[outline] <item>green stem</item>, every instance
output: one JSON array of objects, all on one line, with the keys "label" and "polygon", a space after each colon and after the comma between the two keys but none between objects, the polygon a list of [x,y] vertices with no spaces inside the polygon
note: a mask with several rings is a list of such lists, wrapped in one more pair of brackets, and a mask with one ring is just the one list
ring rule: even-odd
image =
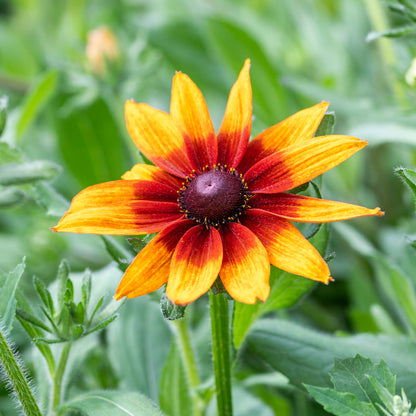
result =
[{"label": "green stem", "polygon": [[218,416],[232,416],[231,372],[230,339],[228,306],[228,302],[223,293],[214,295],[211,290],[209,294],[210,304],[212,340],[212,348],[214,369],[216,389]]},{"label": "green stem", "polygon": [[[391,40],[386,38],[380,38],[378,42],[381,57],[385,67],[386,75],[397,101],[401,106],[407,106],[406,94],[402,85],[398,80],[395,75],[393,68],[397,67],[397,58],[393,48]],[[389,29],[389,24],[385,12],[380,0],[365,0],[368,15],[373,29],[378,32],[383,32]]]},{"label": "green stem", "polygon": [[186,372],[193,395],[194,404],[193,408],[194,410],[194,416],[198,416],[202,415],[202,403],[196,392],[196,388],[200,386],[200,379],[195,358],[190,339],[187,327],[186,319],[184,318],[171,321],[172,325],[176,328],[177,341],[179,349],[181,352]]},{"label": "green stem", "polygon": [[68,341],[63,347],[57,368],[53,378],[53,382],[52,405],[52,410],[56,407],[61,404],[62,389],[63,379],[70,351],[72,344]]},{"label": "green stem", "polygon": [[0,362],[3,366],[6,374],[22,406],[24,411],[27,416],[42,416],[42,415],[31,390],[24,374],[18,363],[3,334],[0,329]]}]

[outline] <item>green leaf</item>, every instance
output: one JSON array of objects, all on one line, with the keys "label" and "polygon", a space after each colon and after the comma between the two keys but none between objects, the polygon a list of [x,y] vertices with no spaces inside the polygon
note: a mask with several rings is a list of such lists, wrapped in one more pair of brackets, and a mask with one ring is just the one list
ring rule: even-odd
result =
[{"label": "green leaf", "polygon": [[407,25],[409,26],[404,26],[380,32],[374,31],[370,32],[367,36],[365,41],[370,42],[381,37],[399,37],[408,35],[412,35],[416,33],[416,25]]},{"label": "green leaf", "polygon": [[282,119],[286,115],[288,110],[287,93],[277,80],[280,75],[277,69],[270,64],[271,59],[265,55],[261,46],[258,42],[245,28],[237,26],[232,22],[220,17],[207,19],[207,27],[212,45],[216,50],[224,63],[227,64],[234,74],[238,74],[242,67],[245,59],[250,58],[252,62],[252,66],[250,72],[253,88],[253,93],[254,113],[267,124],[274,124],[278,120]]},{"label": "green leaf", "polygon": [[164,414],[145,396],[136,392],[112,391],[97,391],[87,393],[79,396],[67,402],[59,408],[60,414],[72,410],[81,412],[85,416],[163,416]]},{"label": "green leaf", "polygon": [[336,357],[334,366],[330,373],[331,379],[336,390],[340,392],[348,392],[353,394],[359,400],[363,402],[370,402],[374,405],[380,401],[377,393],[375,392],[369,379],[369,375],[384,385],[391,394],[395,394],[396,379],[392,374],[383,359],[377,366],[369,359],[358,356],[341,360]]},{"label": "green leaf", "polygon": [[0,273],[0,277],[1,288],[0,293],[0,322],[8,333],[12,328],[13,323],[13,319],[15,315],[16,307],[16,301],[15,297],[16,289],[25,269],[25,258],[23,258],[22,262],[15,267],[16,268],[7,274]]},{"label": "green leaf", "polygon": [[16,308],[16,316],[27,322],[44,330],[50,333],[52,332],[48,326],[41,320],[34,315],[30,313],[25,310]]},{"label": "green leaf", "polygon": [[128,238],[127,240],[130,245],[136,253],[139,253],[146,245],[146,244],[142,239],[135,237],[131,238]]},{"label": "green leaf", "polygon": [[0,208],[6,208],[14,206],[20,204],[26,200],[27,194],[22,190],[15,187],[4,187],[0,186]]},{"label": "green leaf", "polygon": [[372,404],[360,402],[352,393],[344,393],[328,388],[323,388],[311,386],[305,386],[309,393],[323,406],[325,410],[337,416],[379,416],[379,414]]},{"label": "green leaf", "polygon": [[399,176],[403,181],[403,182],[407,184],[414,195],[412,195],[416,197],[416,172],[413,170],[401,167],[402,168],[397,168],[395,169],[395,173],[399,175]]},{"label": "green leaf", "polygon": [[52,317],[54,314],[54,306],[52,297],[49,291],[46,287],[42,280],[35,276],[34,275],[33,282],[35,287],[42,301],[42,302],[49,312]]},{"label": "green leaf", "polygon": [[7,112],[8,99],[7,96],[1,96],[0,99],[0,138],[4,130],[6,124]]},{"label": "green leaf", "polygon": [[84,275],[81,289],[82,295],[82,302],[85,308],[85,310],[88,306],[91,297],[92,281],[92,277],[91,273],[88,269]]},{"label": "green leaf", "polygon": [[[370,375],[367,375],[368,378],[373,388],[382,402],[384,406],[388,411],[392,412],[393,410],[393,403],[395,391],[395,387],[392,391],[386,387],[378,380],[374,377]],[[380,406],[379,402],[377,405]]]},{"label": "green leaf", "polygon": [[71,172],[83,188],[93,184],[118,179],[128,169],[130,164],[127,158],[126,150],[116,122],[105,101],[98,99],[87,107],[77,109],[78,111],[57,118],[57,133],[61,152],[66,163]]},{"label": "green leaf", "polygon": [[67,281],[69,276],[69,265],[66,259],[62,260],[58,268],[56,279],[58,285],[57,296],[58,305],[58,309],[59,311],[62,307],[64,303],[65,299],[64,300],[65,294]]},{"label": "green leaf", "polygon": [[23,158],[21,153],[18,149],[11,147],[8,143],[4,142],[0,142],[0,165],[7,163],[14,162],[23,162]]},{"label": "green leaf", "polygon": [[49,100],[53,95],[57,87],[58,73],[56,70],[52,70],[45,73],[42,77],[31,89],[25,100],[16,128],[17,139],[21,138],[35,118],[41,111]]},{"label": "green leaf", "polygon": [[117,264],[121,271],[126,271],[132,260],[132,258],[126,249],[120,244],[112,237],[108,236],[101,236],[102,239],[105,245],[106,249],[110,255]]},{"label": "green leaf", "polygon": [[182,358],[175,342],[171,343],[171,349],[163,370],[160,383],[160,391],[159,398],[161,409],[170,416],[175,416],[190,415],[194,414],[193,403],[188,379],[185,372]]},{"label": "green leaf", "polygon": [[50,184],[42,182],[35,182],[32,186],[28,192],[35,200],[40,206],[47,210],[47,215],[61,218],[69,208],[69,202],[53,188]]},{"label": "green leaf", "polygon": [[357,353],[376,362],[384,359],[392,373],[397,375],[397,384],[404,388],[412,402],[416,400],[416,363],[414,359],[416,352],[416,341],[406,337],[393,337],[385,335],[371,335],[365,334],[346,337],[337,337],[321,333],[284,320],[276,319],[269,319],[256,322],[246,339],[247,349],[244,357],[254,365],[260,359],[277,371],[281,372],[289,378],[293,384],[300,385],[304,383],[327,387],[331,386],[328,374],[335,357],[344,358],[353,356]]},{"label": "green leaf", "polygon": [[[238,302],[235,303],[233,325],[233,338],[234,346],[238,349],[241,345],[249,329],[256,319],[269,312],[275,310],[290,307],[297,303],[300,299],[314,287],[315,283],[314,281],[282,271],[273,266],[271,267],[270,282],[271,290],[268,299],[263,303],[259,302],[254,305],[249,305]],[[328,239],[328,233],[327,228],[324,224],[311,240],[311,241],[322,255],[325,251]]]},{"label": "green leaf", "polygon": [[159,305],[150,301],[149,297],[142,297],[129,300],[119,312],[119,318],[108,329],[108,345],[111,362],[119,377],[122,389],[136,389],[149,396],[152,400],[157,401],[159,396],[159,383],[162,370],[170,349],[171,335],[170,329],[160,313]]},{"label": "green leaf", "polygon": [[334,134],[333,133],[336,121],[335,112],[327,112],[324,116],[322,120],[315,133],[315,136],[322,136]]},{"label": "green leaf", "polygon": [[416,334],[416,295],[414,287],[411,281],[405,276],[398,271],[393,269],[391,273],[391,286],[393,290],[392,297],[394,297],[397,304],[400,309],[405,315],[409,324]]},{"label": "green leaf", "polygon": [[48,161],[31,161],[33,162],[17,163],[11,163],[0,165],[0,185],[15,185],[31,183],[41,180],[50,180],[56,177],[61,172],[61,167],[52,162]]}]

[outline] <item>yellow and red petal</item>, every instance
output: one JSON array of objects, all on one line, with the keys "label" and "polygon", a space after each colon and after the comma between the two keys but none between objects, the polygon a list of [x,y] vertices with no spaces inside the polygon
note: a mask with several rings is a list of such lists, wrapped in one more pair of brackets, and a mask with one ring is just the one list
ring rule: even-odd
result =
[{"label": "yellow and red petal", "polygon": [[177,244],[181,238],[190,228],[194,226],[193,222],[189,220],[180,220],[164,228],[136,257],[126,271],[117,289],[115,297],[118,300],[126,296],[132,298],[150,293],[158,289],[167,282],[169,274],[171,259]]},{"label": "yellow and red petal", "polygon": [[250,192],[257,193],[275,193],[289,190],[307,182],[339,164],[367,145],[366,142],[351,136],[341,136],[334,135],[316,137],[306,142],[282,150],[261,160],[249,169],[244,176],[244,178],[249,188]]},{"label": "yellow and red petal", "polygon": [[73,198],[69,211],[70,212],[78,211],[83,209],[95,207],[104,207],[119,203],[127,203],[139,200],[175,202],[177,198],[177,192],[170,186],[155,182],[150,181],[122,180],[118,180],[94,185],[84,189]]},{"label": "yellow and red petal", "polygon": [[87,207],[74,211],[69,211],[52,230],[60,232],[113,235],[123,235],[146,234],[160,231],[169,224],[183,217],[183,214],[179,212],[177,203],[154,201],[141,200],[137,201],[116,203],[109,205]]},{"label": "yellow and red petal", "polygon": [[297,275],[303,276],[310,279],[326,283],[332,280],[328,266],[319,253],[313,246],[300,232],[295,226],[288,221],[275,215],[259,209],[250,209],[245,214],[241,221],[248,228],[258,237],[266,249],[271,263],[278,268]]},{"label": "yellow and red petal", "polygon": [[222,264],[223,252],[221,237],[218,231],[212,227],[207,228],[203,225],[197,225],[186,232],[177,245],[171,262],[170,273],[166,290],[166,294],[173,303],[178,304],[185,305],[195,300],[208,291],[218,276]]},{"label": "yellow and red petal", "polygon": [[183,134],[189,137],[192,144],[194,157],[198,162],[199,168],[199,172],[206,166],[212,167],[216,164],[217,156],[217,143],[214,129],[206,103],[201,92],[191,79],[185,74],[177,72],[173,80],[170,112],[174,121],[180,128]]},{"label": "yellow and red petal", "polygon": [[169,114],[153,108],[146,104],[127,101],[125,106],[125,110],[127,129],[134,142],[142,153],[157,166],[176,176],[183,178],[190,174],[196,167],[194,162],[189,155],[192,150],[192,146],[189,140],[182,133]]},{"label": "yellow and red petal", "polygon": [[270,291],[269,281],[270,271],[270,264],[267,252],[265,248],[255,234],[246,227],[237,223],[229,223],[224,228],[222,237],[224,254],[223,255],[223,263],[220,272],[220,277],[227,291],[235,300],[249,304],[254,304],[257,300],[266,301]]},{"label": "yellow and red petal", "polygon": [[243,159],[238,167],[239,173],[244,173],[252,166],[259,161],[270,155],[283,149],[299,143],[304,142],[312,138],[322,119],[329,105],[327,102],[322,102],[309,108],[302,110],[273,126],[267,129],[250,141]]},{"label": "yellow and red petal", "polygon": [[250,200],[250,207],[264,210],[293,221],[299,222],[318,223],[332,222],[365,216],[380,216],[384,214],[379,208],[371,209],[355,205],[345,203],[314,198],[306,196],[284,193],[276,194],[256,194]]},{"label": "yellow and red petal", "polygon": [[243,157],[247,147],[251,132],[252,116],[252,92],[249,74],[250,64],[250,60],[247,58],[236,82],[230,92],[223,120],[217,136],[218,146],[218,163],[225,165],[231,168],[236,168]]},{"label": "yellow and red petal", "polygon": [[181,180],[156,166],[145,164],[135,164],[133,168],[122,175],[122,180],[132,180],[151,181],[160,183],[171,187],[176,190],[180,189],[182,186],[182,180]]}]

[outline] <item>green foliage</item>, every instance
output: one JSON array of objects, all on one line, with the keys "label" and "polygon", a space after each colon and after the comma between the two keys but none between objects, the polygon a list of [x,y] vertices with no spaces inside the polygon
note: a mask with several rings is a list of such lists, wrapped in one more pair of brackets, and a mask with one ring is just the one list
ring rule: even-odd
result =
[{"label": "green foliage", "polygon": [[194,414],[193,407],[194,403],[191,396],[192,392],[190,388],[189,381],[185,372],[181,355],[179,350],[175,342],[173,342],[161,376],[160,385],[160,405],[162,410],[169,416],[180,416],[184,414]]},{"label": "green foliage", "polygon": [[7,274],[0,272],[0,326],[5,329],[7,333],[11,330],[16,309],[16,301],[15,297],[16,289],[22,276],[25,269],[25,259],[23,259],[21,263],[17,265],[15,269]]},{"label": "green foliage", "polygon": [[163,319],[160,312],[159,305],[145,298],[128,301],[121,312],[122,319],[115,321],[108,329],[109,356],[114,364],[116,373],[120,379],[122,389],[137,390],[145,394],[156,402],[159,396],[159,382],[163,367],[169,353],[171,336],[167,324]]},{"label": "green foliage", "polygon": [[[23,308],[16,311],[20,319],[50,335],[49,337],[44,337],[36,338],[35,342],[48,344],[74,341],[82,337],[104,328],[113,321],[117,317],[116,310],[121,305],[115,306],[109,304],[106,308],[102,308],[104,297],[99,298],[95,305],[90,305],[91,295],[91,275],[89,271],[85,273],[81,289],[81,300],[77,303],[74,298],[74,289],[73,284],[69,276],[69,269],[66,261],[63,261],[59,268],[57,278],[59,288],[58,295],[54,300],[51,293],[42,280],[35,276],[33,280],[34,286],[42,304],[41,309],[46,319],[40,319],[34,315],[31,309],[22,305]],[[45,320],[48,324],[44,324]]]},{"label": "green foliage", "polygon": [[69,170],[83,188],[96,183],[119,179],[122,174],[130,167],[128,161],[125,148],[120,138],[120,131],[114,117],[105,101],[99,98],[86,106],[68,114],[58,114],[56,121],[57,138],[62,155]]},{"label": "green foliage", "polygon": [[75,399],[68,402],[60,408],[58,414],[62,415],[71,410],[76,410],[87,416],[163,416],[164,414],[145,396],[136,392],[104,391],[90,392],[80,396]]},{"label": "green foliage", "polygon": [[370,360],[357,355],[355,358],[349,358],[342,360],[336,359],[334,367],[330,371],[331,380],[333,384],[333,388],[328,388],[316,387],[309,385],[305,386],[309,393],[328,411],[337,416],[358,415],[378,416],[380,410],[383,415],[393,416],[403,416],[410,415],[410,409],[411,405],[407,400],[406,394],[402,391],[402,397],[395,396],[396,386],[396,379],[390,371],[383,359],[377,366]]},{"label": "green foliage", "polygon": [[7,96],[1,96],[0,99],[0,138],[2,134],[6,124],[7,114],[7,105],[8,101]]},{"label": "green foliage", "polygon": [[[180,342],[176,324],[185,311],[164,298],[163,289],[146,298],[128,300],[122,309],[117,301],[104,301],[113,295],[121,274],[152,236],[131,238],[64,235],[49,230],[69,207],[69,200],[85,186],[117,179],[135,163],[147,163],[127,134],[123,112],[124,102],[132,98],[168,112],[172,76],[176,70],[187,73],[203,92],[217,131],[231,86],[245,59],[250,58],[253,93],[253,136],[297,111],[324,100],[332,103],[315,135],[348,134],[368,140],[369,146],[358,155],[296,191],[319,197],[315,183],[325,198],[381,208],[387,213],[383,218],[360,219],[340,224],[298,226],[328,261],[336,251],[337,255],[329,264],[335,281],[327,286],[271,268],[271,294],[267,302],[250,305],[235,304],[232,316],[234,415],[324,416],[327,412],[307,398],[303,383],[331,407],[347,403],[347,415],[354,406],[362,414],[386,415],[378,406],[364,400],[351,384],[335,390],[328,374],[335,358],[347,358],[359,353],[377,363],[384,359],[411,400],[415,403],[415,389],[416,271],[414,203],[416,192],[415,88],[411,63],[416,54],[413,41],[416,19],[416,7],[412,0],[369,0],[365,2],[318,0],[271,1],[221,0],[187,2],[180,0],[106,2],[75,0],[58,5],[52,0],[1,0],[0,5],[0,253],[0,315],[28,367],[46,416],[72,414],[161,414],[156,405],[167,415],[211,416],[216,413],[207,303],[206,296],[186,308],[185,341]],[[89,31],[106,24],[118,39],[119,59],[102,74],[95,74],[85,52]],[[362,381],[390,414],[407,405],[404,397],[394,396],[396,408],[389,407],[391,390],[365,365],[355,367],[347,360],[357,380]],[[2,380],[0,384],[0,414],[17,415]],[[194,357],[193,384],[190,379],[185,349]],[[15,308],[19,324],[12,325]],[[373,376],[363,380],[365,371]]]}]

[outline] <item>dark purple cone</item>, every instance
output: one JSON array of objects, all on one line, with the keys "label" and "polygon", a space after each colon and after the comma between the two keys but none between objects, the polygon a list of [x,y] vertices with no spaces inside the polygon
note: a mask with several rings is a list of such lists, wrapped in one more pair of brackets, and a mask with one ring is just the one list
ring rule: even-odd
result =
[{"label": "dark purple cone", "polygon": [[246,190],[240,178],[229,172],[221,171],[209,171],[203,173],[190,181],[186,189],[182,193],[182,197],[180,201],[182,208],[188,212],[188,217],[202,222],[215,223],[223,223],[236,218],[245,206],[246,198]]}]

